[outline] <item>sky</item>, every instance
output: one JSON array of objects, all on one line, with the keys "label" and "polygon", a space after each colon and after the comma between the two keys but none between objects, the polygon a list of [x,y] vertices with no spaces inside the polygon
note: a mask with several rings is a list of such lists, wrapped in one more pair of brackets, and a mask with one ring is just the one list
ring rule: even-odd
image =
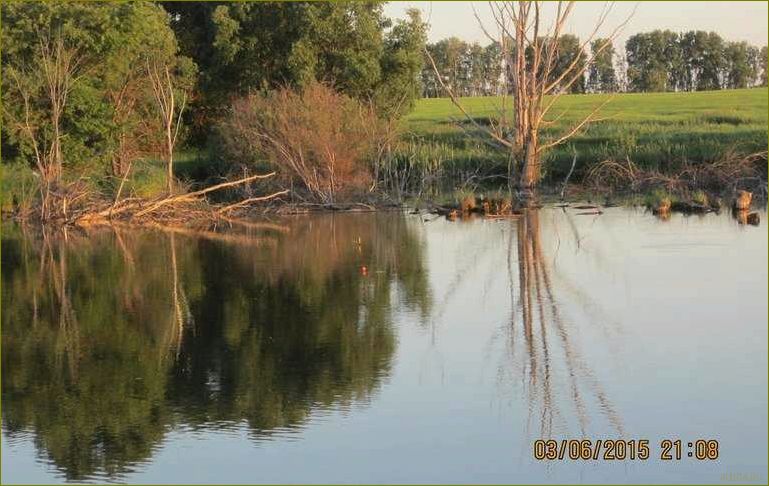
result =
[{"label": "sky", "polygon": [[[757,46],[767,45],[769,9],[767,2],[755,1],[652,1],[622,2],[616,3],[599,34],[608,35],[614,27],[620,24],[635,10],[634,14],[615,42],[622,45],[631,34],[658,29],[669,29],[675,31],[698,30],[715,31],[728,41],[746,41]],[[469,41],[477,41],[484,45],[489,43],[474,16],[473,6],[488,29],[493,28],[493,18],[487,2],[451,1],[399,1],[386,4],[384,13],[393,18],[403,18],[407,8],[419,8],[432,27],[428,36],[430,42],[453,36]],[[588,36],[595,26],[595,22],[605,5],[603,1],[578,2],[570,18],[566,32],[584,38]]]}]

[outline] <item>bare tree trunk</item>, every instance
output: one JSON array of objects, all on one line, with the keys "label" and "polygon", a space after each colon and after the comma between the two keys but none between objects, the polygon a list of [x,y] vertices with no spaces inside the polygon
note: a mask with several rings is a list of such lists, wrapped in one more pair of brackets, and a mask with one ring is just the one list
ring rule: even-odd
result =
[{"label": "bare tree trunk", "polygon": [[536,133],[525,143],[522,156],[522,163],[517,188],[520,192],[532,193],[536,188],[539,182],[540,174],[540,158],[538,150],[538,142]]},{"label": "bare tree trunk", "polygon": [[166,177],[167,191],[169,195],[173,193],[173,154],[181,123],[181,118],[186,102],[186,93],[182,97],[181,103],[177,105],[178,101],[175,95],[175,87],[171,76],[169,67],[167,63],[156,59],[151,62],[147,59],[146,66],[153,90],[157,107],[164,128],[164,152],[167,171]]},{"label": "bare tree trunk", "polygon": [[170,129],[171,129],[171,126],[167,126],[166,131],[166,158],[167,172],[166,176],[167,190],[170,195],[173,191],[173,151],[175,142],[172,137]]},{"label": "bare tree trunk", "polygon": [[40,134],[40,128],[32,120],[32,106],[35,102],[36,89],[29,85],[28,81],[24,81],[16,70],[9,68],[9,75],[15,82],[15,87],[22,99],[24,118],[19,124],[22,132],[30,141],[35,155],[35,164],[40,176],[40,190],[41,196],[40,216],[43,221],[51,217],[51,189],[60,183],[63,167],[63,154],[61,144],[63,136],[61,125],[64,112],[70,92],[79,78],[78,73],[81,69],[83,59],[76,49],[66,47],[60,34],[53,38],[40,34],[38,38],[38,46],[39,64],[34,68],[24,71],[24,78],[37,78],[43,84],[45,101],[51,106],[47,121],[50,125],[52,136],[50,141]]},{"label": "bare tree trunk", "polygon": [[[582,44],[574,60],[562,70],[556,71],[558,42],[567,21],[575,5],[575,1],[544,2],[530,0],[515,2],[488,2],[497,30],[497,36],[490,34],[476,14],[482,30],[491,41],[499,43],[505,63],[504,80],[510,82],[514,99],[512,110],[512,136],[504,132],[505,96],[499,109],[501,122],[492,128],[480,126],[462,105],[453,87],[444,83],[430,52],[425,50],[438,80],[453,102],[476,128],[490,136],[493,141],[510,153],[509,174],[510,188],[515,178],[518,194],[530,195],[538,185],[541,173],[541,156],[546,150],[564,142],[575,135],[589,123],[596,120],[595,115],[611,98],[599,104],[593,112],[567,130],[564,134],[545,141],[539,139],[540,130],[545,126],[554,124],[560,115],[551,120],[544,119],[554,104],[583,74],[595,57],[608,47],[631,18],[632,14],[608,35],[599,46],[588,55],[585,50],[606,20],[612,6],[612,2],[607,3],[596,22],[594,30]],[[542,4],[555,5],[554,22],[547,28],[541,18]],[[515,170],[519,171],[516,178]]]}]

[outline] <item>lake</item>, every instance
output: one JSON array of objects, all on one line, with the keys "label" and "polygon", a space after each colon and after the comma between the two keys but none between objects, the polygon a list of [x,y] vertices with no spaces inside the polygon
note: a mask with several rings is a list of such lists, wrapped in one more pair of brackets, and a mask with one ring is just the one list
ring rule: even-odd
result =
[{"label": "lake", "polygon": [[[2,483],[109,482],[172,483],[763,483],[767,482],[767,213],[762,210],[760,227],[740,224],[728,213],[660,219],[638,208],[607,208],[602,215],[587,215],[574,208],[545,207],[513,219],[476,219],[460,221],[397,212],[295,216],[207,231],[116,228],[52,233],[5,224],[2,236]],[[535,439],[649,439],[649,460],[535,460],[532,454]],[[719,441],[718,460],[688,458],[687,443],[701,439]],[[662,440],[683,440],[681,460],[661,461]]]}]

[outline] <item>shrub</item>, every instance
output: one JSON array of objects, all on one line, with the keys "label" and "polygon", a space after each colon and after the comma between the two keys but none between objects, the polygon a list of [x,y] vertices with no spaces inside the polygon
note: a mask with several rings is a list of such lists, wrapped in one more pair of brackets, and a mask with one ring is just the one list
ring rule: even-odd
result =
[{"label": "shrub", "polygon": [[703,190],[697,190],[692,193],[691,198],[692,202],[704,206],[709,206],[709,199],[707,195]]},{"label": "shrub", "polygon": [[300,91],[284,88],[264,94],[253,94],[234,101],[230,115],[218,126],[222,155],[237,164],[252,166],[267,163],[278,172],[283,182],[298,182],[314,198],[327,203],[356,191],[364,190],[372,183],[371,159],[383,137],[384,128],[372,109],[322,84],[312,82]]},{"label": "shrub", "polygon": [[656,188],[646,194],[644,198],[645,205],[650,208],[654,208],[665,207],[669,208],[672,203],[677,201],[673,195],[667,191],[661,188]]},{"label": "shrub", "polygon": [[38,194],[39,182],[38,177],[35,172],[26,165],[17,163],[7,164],[3,163],[0,167],[0,211],[5,212],[28,209],[33,203]]}]

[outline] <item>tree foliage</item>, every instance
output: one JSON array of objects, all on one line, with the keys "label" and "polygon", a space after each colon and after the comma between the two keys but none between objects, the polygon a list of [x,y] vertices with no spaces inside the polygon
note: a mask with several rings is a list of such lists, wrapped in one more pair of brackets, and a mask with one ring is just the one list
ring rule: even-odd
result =
[{"label": "tree foliage", "polygon": [[187,3],[165,2],[164,6],[172,15],[173,25],[185,54],[191,56],[200,67],[200,100],[192,109],[196,127],[205,134],[215,119],[221,118],[231,100],[257,90],[291,87],[301,88],[314,81],[321,82],[344,94],[362,101],[375,101],[381,114],[388,116],[400,115],[411,107],[418,93],[417,76],[421,68],[421,56],[426,34],[426,26],[416,11],[410,11],[408,20],[396,22],[394,27],[382,12],[382,2],[299,2]]},{"label": "tree foliage", "polygon": [[[714,32],[694,31],[679,33],[668,30],[657,30],[633,35],[626,41],[624,54],[620,56],[613,45],[600,49],[606,39],[593,39],[585,49],[591,52],[579,55],[583,45],[579,38],[568,33],[559,37],[555,63],[551,76],[554,80],[579,56],[583,61],[590,56],[591,60],[586,73],[569,86],[568,93],[600,92],[607,93],[626,89],[639,92],[712,90],[752,87],[764,83],[766,58],[758,48],[745,42],[728,42]],[[493,42],[484,47],[451,37],[427,45],[427,50],[435,62],[444,83],[459,96],[477,96],[500,95],[504,87],[502,76],[505,64],[498,42]],[[422,97],[446,96],[431,66],[426,65],[422,73]],[[531,63],[532,52],[529,48],[526,61]]]},{"label": "tree foliage", "polygon": [[630,90],[639,92],[658,91],[693,91],[726,89],[751,87],[761,83],[761,70],[759,50],[745,42],[728,42],[715,32],[691,31],[680,33],[656,30],[651,32],[635,34],[629,38],[626,44]]},{"label": "tree foliage", "polygon": [[600,38],[594,40],[591,44],[591,51],[593,55],[593,61],[588,69],[589,91],[601,93],[608,93],[617,91],[617,78],[614,65],[614,60],[616,53],[613,45],[609,41],[609,45],[601,49],[608,41]]},{"label": "tree foliage", "polygon": [[50,39],[60,39],[65,48],[77,54],[81,66],[74,75],[68,99],[61,116],[62,144],[62,163],[76,172],[91,170],[108,170],[115,175],[122,175],[129,161],[152,149],[155,133],[148,115],[152,97],[142,71],[143,59],[149,56],[171,60],[175,65],[184,61],[178,58],[175,37],[168,24],[168,16],[162,8],[148,2],[106,3],[5,2],[2,6],[3,25],[2,38],[3,47],[2,70],[15,76],[3,76],[3,124],[11,129],[3,131],[3,151],[5,161],[20,160],[26,163],[32,159],[33,145],[29,137],[16,129],[24,117],[22,99],[25,94],[30,98],[31,115],[37,136],[51,139],[56,128],[51,121],[51,102],[42,86],[46,77],[39,47]]}]

